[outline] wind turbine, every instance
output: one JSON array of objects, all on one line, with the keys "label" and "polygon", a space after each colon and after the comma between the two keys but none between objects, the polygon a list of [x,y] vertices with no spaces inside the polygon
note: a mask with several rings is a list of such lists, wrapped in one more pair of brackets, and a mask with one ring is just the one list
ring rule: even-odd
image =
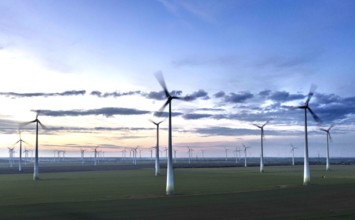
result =
[{"label": "wind turbine", "polygon": [[304,105],[296,107],[304,110],[305,130],[305,139],[304,158],[304,177],[303,184],[306,185],[310,182],[310,169],[309,165],[308,146],[308,140],[307,121],[307,110],[310,112],[313,118],[316,122],[321,122],[320,118],[317,116],[309,106],[309,103],[311,98],[314,94],[314,92],[316,88],[314,85],[312,85],[306,101]]},{"label": "wind turbine", "polygon": [[160,169],[159,152],[159,125],[165,120],[162,120],[158,122],[156,122],[152,120],[149,121],[152,122],[155,126],[156,124],[156,149],[155,154],[156,152],[155,165],[155,176],[161,175],[160,174]]},{"label": "wind turbine", "polygon": [[98,165],[97,164],[97,155],[98,153],[97,148],[99,147],[95,147],[94,150],[94,166]]},{"label": "wind turbine", "polygon": [[81,156],[82,164],[84,164],[84,155],[85,151],[86,150],[82,149],[81,149],[80,153],[81,151]]},{"label": "wind turbine", "polygon": [[25,165],[27,165],[28,155],[29,149],[28,151],[25,147],[24,153],[25,155],[25,159],[24,162],[25,160]]},{"label": "wind turbine", "polygon": [[235,152],[235,158],[236,156],[235,160],[236,158],[235,162],[237,165],[238,161],[238,153],[240,153],[240,151],[238,147],[236,145],[236,148],[234,152]]},{"label": "wind turbine", "polygon": [[227,161],[228,155],[228,150],[230,149],[228,149],[225,147],[224,146],[225,152],[225,161]]},{"label": "wind turbine", "polygon": [[39,124],[43,129],[47,129],[40,121],[38,118],[40,111],[37,111],[36,118],[35,120],[25,123],[24,123],[20,126],[23,127],[29,124],[36,123],[36,139],[35,156],[34,171],[33,180],[39,180],[39,173],[38,156],[38,130]]},{"label": "wind turbine", "polygon": [[23,141],[25,144],[26,142],[22,140],[21,135],[21,130],[19,133],[19,137],[20,139],[14,144],[20,143],[19,156],[19,170],[21,173],[22,169],[22,145]]},{"label": "wind turbine", "polygon": [[332,125],[327,129],[320,128],[322,129],[319,129],[325,132],[326,132],[327,138],[327,151],[326,166],[326,171],[328,171],[330,167],[329,148],[329,141],[333,141],[332,140],[330,133],[330,130],[335,126],[333,125]]},{"label": "wind turbine", "polygon": [[165,103],[161,108],[159,112],[161,116],[162,112],[167,105],[169,105],[169,126],[168,147],[168,152],[167,171],[166,192],[167,195],[171,195],[174,194],[174,181],[173,164],[173,160],[172,155],[173,151],[172,146],[172,123],[171,104],[173,99],[181,99],[181,97],[174,96],[170,94],[168,90],[164,79],[162,74],[160,72],[155,74],[155,76],[158,81],[162,87],[164,91],[165,95],[167,99]]},{"label": "wind turbine", "polygon": [[8,147],[9,153],[9,159],[10,167],[13,167],[13,159],[14,151],[14,147],[10,148],[11,147]]},{"label": "wind turbine", "polygon": [[266,122],[262,125],[252,124],[261,130],[261,145],[260,160],[260,171],[261,173],[264,172],[264,163],[263,148],[264,132],[264,127],[270,122],[268,121]]},{"label": "wind turbine", "polygon": [[291,151],[289,152],[292,152],[292,165],[294,166],[295,165],[294,154],[294,150],[298,148],[296,147],[294,147],[291,143],[290,148],[291,146]]},{"label": "wind turbine", "polygon": [[190,165],[191,163],[191,159],[193,148],[192,150],[189,146],[188,148],[189,162]]},{"label": "wind turbine", "polygon": [[177,160],[177,150],[174,150],[174,154],[175,164]]},{"label": "wind turbine", "polygon": [[245,167],[247,167],[247,149],[251,147],[247,146],[246,147],[243,143],[244,152],[245,156]]}]

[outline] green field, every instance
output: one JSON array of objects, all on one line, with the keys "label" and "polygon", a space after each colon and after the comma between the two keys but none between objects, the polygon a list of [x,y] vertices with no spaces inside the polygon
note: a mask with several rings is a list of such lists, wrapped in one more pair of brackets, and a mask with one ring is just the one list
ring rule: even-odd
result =
[{"label": "green field", "polygon": [[299,219],[355,219],[355,166],[333,166],[330,172],[324,171],[324,166],[311,166],[311,185],[307,186],[302,185],[303,166],[285,166],[281,167],[266,167],[266,173],[260,174],[257,167],[243,168],[211,168],[175,169],[175,186],[176,196],[165,196],[165,174],[155,178],[153,169],[122,170],[112,171],[75,172],[41,173],[41,181],[33,182],[31,174],[0,174],[0,219]]}]

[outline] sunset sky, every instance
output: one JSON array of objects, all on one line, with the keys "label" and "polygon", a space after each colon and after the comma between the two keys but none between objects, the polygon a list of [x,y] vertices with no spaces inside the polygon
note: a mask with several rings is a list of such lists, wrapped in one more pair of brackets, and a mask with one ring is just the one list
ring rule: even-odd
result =
[{"label": "sunset sky", "polygon": [[[270,119],[270,124],[265,127],[265,156],[290,156],[290,143],[297,147],[295,156],[303,156],[304,136],[304,115],[302,110],[289,107],[303,104],[313,83],[318,87],[309,105],[324,123],[319,127],[309,115],[309,129],[310,157],[325,156],[326,135],[319,128],[326,128],[333,124],[331,150],[331,156],[342,157],[355,156],[355,42],[355,2],[351,0],[274,1],[202,0],[59,0],[0,0],[0,157],[8,156],[8,150],[18,139],[18,124],[35,119],[35,110],[42,110],[39,118],[49,129],[40,131],[40,156],[53,156],[53,150],[66,150],[68,156],[80,156],[80,148],[91,150],[98,146],[109,156],[120,156],[121,149],[136,147],[148,148],[142,154],[150,157],[149,148],[155,146],[155,127],[148,119],[161,120],[153,115],[164,103],[165,97],[154,74],[160,71],[164,76],[169,90],[182,97],[188,97],[190,101],[173,100],[173,146],[181,157],[187,157],[187,146],[194,148],[194,155],[205,149],[205,156],[224,156],[224,146],[230,149],[229,156],[236,147],[245,144],[251,147],[249,155],[258,157],[260,150],[260,132],[252,123],[261,124]],[[32,150],[35,145],[35,125],[31,124],[22,129],[22,138],[29,143],[25,147]],[[168,122],[164,121],[161,126],[161,147],[166,147]]]}]

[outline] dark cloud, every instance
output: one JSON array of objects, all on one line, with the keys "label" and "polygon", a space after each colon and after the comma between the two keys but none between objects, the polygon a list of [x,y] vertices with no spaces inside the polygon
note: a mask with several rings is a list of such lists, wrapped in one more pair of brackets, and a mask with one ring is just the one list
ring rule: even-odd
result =
[{"label": "dark cloud", "polygon": [[220,108],[197,108],[196,111],[213,111],[217,112],[226,111],[224,109]]},{"label": "dark cloud", "polygon": [[225,95],[224,97],[224,101],[228,103],[242,103],[249,99],[253,98],[255,96],[252,93],[248,92],[241,92],[237,94],[235,93],[230,93],[229,95]]},{"label": "dark cloud", "polygon": [[203,135],[210,136],[229,136],[248,135],[254,135],[259,133],[257,130],[253,129],[241,129],[237,128],[221,127],[211,127],[209,128],[200,128],[195,130],[195,132]]},{"label": "dark cloud", "polygon": [[260,92],[259,93],[258,95],[262,97],[267,97],[271,94],[271,90],[264,90]]},{"label": "dark cloud", "polygon": [[42,97],[61,96],[70,96],[85,95],[86,91],[84,90],[70,90],[72,91],[67,91],[60,93],[24,93],[6,92],[0,92],[0,95],[3,96],[11,97],[15,98],[36,97]]},{"label": "dark cloud", "polygon": [[185,119],[189,120],[193,120],[205,118],[209,118],[213,116],[214,115],[208,114],[202,114],[196,113],[192,113],[190,114],[184,114],[182,117]]},{"label": "dark cloud", "polygon": [[199,98],[203,99],[204,100],[208,100],[209,98],[208,93],[206,91],[202,90],[199,90],[191,94],[185,96],[184,99],[188,101],[193,101]]},{"label": "dark cloud", "polygon": [[214,94],[215,99],[216,98],[221,98],[225,96],[225,92],[224,91],[220,91]]},{"label": "dark cloud", "polygon": [[103,93],[99,91],[93,91],[89,94],[95,96],[102,98],[113,97],[129,96],[132,95],[141,94],[141,91],[134,91],[124,92],[120,93],[120,92]]},{"label": "dark cloud", "polygon": [[285,91],[277,91],[272,93],[267,97],[270,99],[274,101],[280,102],[291,101],[295,100],[304,99],[305,97],[304,95],[300,94],[291,94]]},{"label": "dark cloud", "polygon": [[[158,117],[165,118],[169,117],[169,113],[167,112],[154,112],[154,116]],[[178,112],[173,112],[171,113],[172,117],[174,117],[182,115],[182,113]]]},{"label": "dark cloud", "polygon": [[[153,92],[146,93],[142,93],[143,96],[150,99],[159,100],[165,100],[166,98],[165,92],[163,91],[158,92],[152,91]],[[181,96],[182,92],[183,91],[178,90],[174,90],[170,92],[170,95],[173,96]]]},{"label": "dark cloud", "polygon": [[12,120],[4,119],[0,119],[0,132],[6,134],[12,134],[18,131],[19,127],[19,122]]},{"label": "dark cloud", "polygon": [[139,115],[151,113],[149,111],[141,110],[126,108],[121,108],[107,107],[109,108],[105,108],[86,110],[40,110],[41,114],[41,115],[48,116],[56,117],[65,116],[78,116],[97,115],[103,115],[107,117],[113,116],[116,115]]}]

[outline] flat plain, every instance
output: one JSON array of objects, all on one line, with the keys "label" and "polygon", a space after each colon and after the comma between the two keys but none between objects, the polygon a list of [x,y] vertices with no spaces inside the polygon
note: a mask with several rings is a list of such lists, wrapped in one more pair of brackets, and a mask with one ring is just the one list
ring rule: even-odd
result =
[{"label": "flat plain", "polygon": [[324,166],[314,165],[311,169],[311,184],[307,186],[302,186],[303,166],[267,166],[264,173],[258,173],[258,167],[206,168],[183,168],[175,169],[175,196],[165,196],[165,169],[161,170],[163,174],[155,178],[153,169],[144,167],[132,169],[68,172],[50,172],[40,173],[40,181],[33,181],[31,173],[15,174],[0,174],[0,219],[335,219],[355,219],[355,165],[335,165],[327,173]]}]

